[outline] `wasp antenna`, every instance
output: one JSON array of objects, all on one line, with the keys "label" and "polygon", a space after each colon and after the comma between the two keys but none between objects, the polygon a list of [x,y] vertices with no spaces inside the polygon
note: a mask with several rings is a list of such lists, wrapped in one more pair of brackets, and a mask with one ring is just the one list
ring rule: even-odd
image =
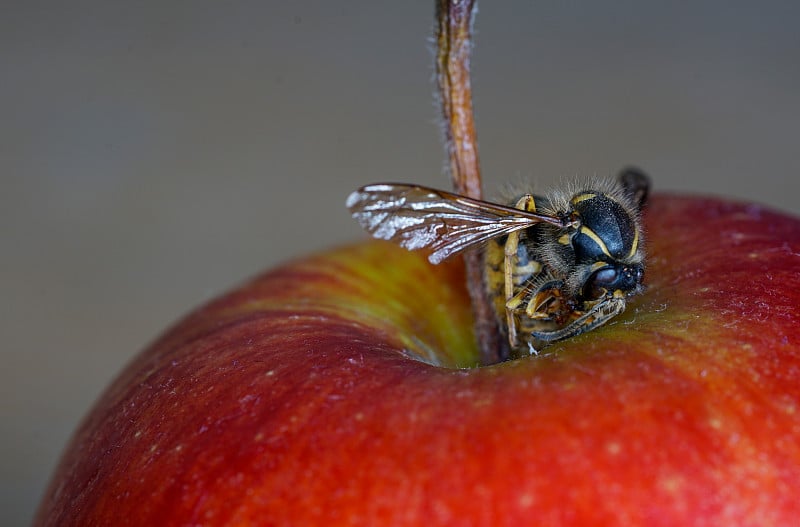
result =
[{"label": "wasp antenna", "polygon": [[618,174],[618,180],[627,196],[631,198],[636,205],[640,208],[646,203],[649,194],[650,182],[649,176],[643,171],[635,167],[626,167]]}]

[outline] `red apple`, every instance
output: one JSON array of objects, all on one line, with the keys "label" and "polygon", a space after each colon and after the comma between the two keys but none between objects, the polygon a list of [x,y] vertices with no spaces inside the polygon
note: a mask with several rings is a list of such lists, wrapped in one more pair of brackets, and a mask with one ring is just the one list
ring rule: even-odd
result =
[{"label": "red apple", "polygon": [[610,325],[547,348],[547,354],[481,368],[458,369],[476,363],[468,301],[459,262],[431,267],[421,253],[410,253],[385,243],[369,242],[307,258],[273,270],[188,316],[130,364],[100,399],[70,443],[38,513],[35,526],[148,525],[796,525],[800,518],[800,221],[756,206],[707,199],[655,196],[646,215],[649,257],[645,291]]}]

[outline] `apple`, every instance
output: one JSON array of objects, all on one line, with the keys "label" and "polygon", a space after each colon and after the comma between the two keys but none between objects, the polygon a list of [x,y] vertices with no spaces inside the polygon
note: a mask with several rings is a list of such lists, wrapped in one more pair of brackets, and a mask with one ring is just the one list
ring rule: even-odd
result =
[{"label": "apple", "polygon": [[61,461],[38,512],[35,526],[163,525],[791,525],[800,519],[800,220],[755,205],[703,198],[655,195],[644,218],[648,236],[647,290],[607,326],[549,347],[544,354],[476,369],[471,313],[459,260],[432,267],[421,253],[410,253],[384,242],[366,242],[295,261],[267,273],[190,314],[134,360],[109,387],[77,431]]}]

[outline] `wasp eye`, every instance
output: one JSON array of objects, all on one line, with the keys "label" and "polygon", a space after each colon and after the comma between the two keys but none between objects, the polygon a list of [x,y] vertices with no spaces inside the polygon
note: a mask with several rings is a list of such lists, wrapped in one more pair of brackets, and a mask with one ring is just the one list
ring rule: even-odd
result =
[{"label": "wasp eye", "polygon": [[618,281],[619,273],[617,269],[613,267],[604,267],[594,272],[587,281],[584,290],[588,297],[592,299],[597,299],[605,295],[610,288]]},{"label": "wasp eye", "polygon": [[617,269],[608,267],[597,271],[593,274],[591,279],[595,284],[600,285],[609,285],[616,281],[618,274]]}]

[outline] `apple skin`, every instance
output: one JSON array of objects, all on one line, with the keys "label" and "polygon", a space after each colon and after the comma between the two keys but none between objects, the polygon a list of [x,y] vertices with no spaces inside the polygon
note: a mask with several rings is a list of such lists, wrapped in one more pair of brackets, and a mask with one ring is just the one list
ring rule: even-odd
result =
[{"label": "apple skin", "polygon": [[649,253],[645,293],[631,302],[626,312],[605,327],[547,348],[545,354],[482,368],[458,369],[476,362],[468,300],[459,261],[431,267],[422,255],[372,241],[296,261],[273,270],[189,315],[139,356],[112,383],[74,435],[46,493],[34,525],[670,525],[791,525],[800,515],[800,220],[753,205],[711,199],[656,195],[645,216]]}]

